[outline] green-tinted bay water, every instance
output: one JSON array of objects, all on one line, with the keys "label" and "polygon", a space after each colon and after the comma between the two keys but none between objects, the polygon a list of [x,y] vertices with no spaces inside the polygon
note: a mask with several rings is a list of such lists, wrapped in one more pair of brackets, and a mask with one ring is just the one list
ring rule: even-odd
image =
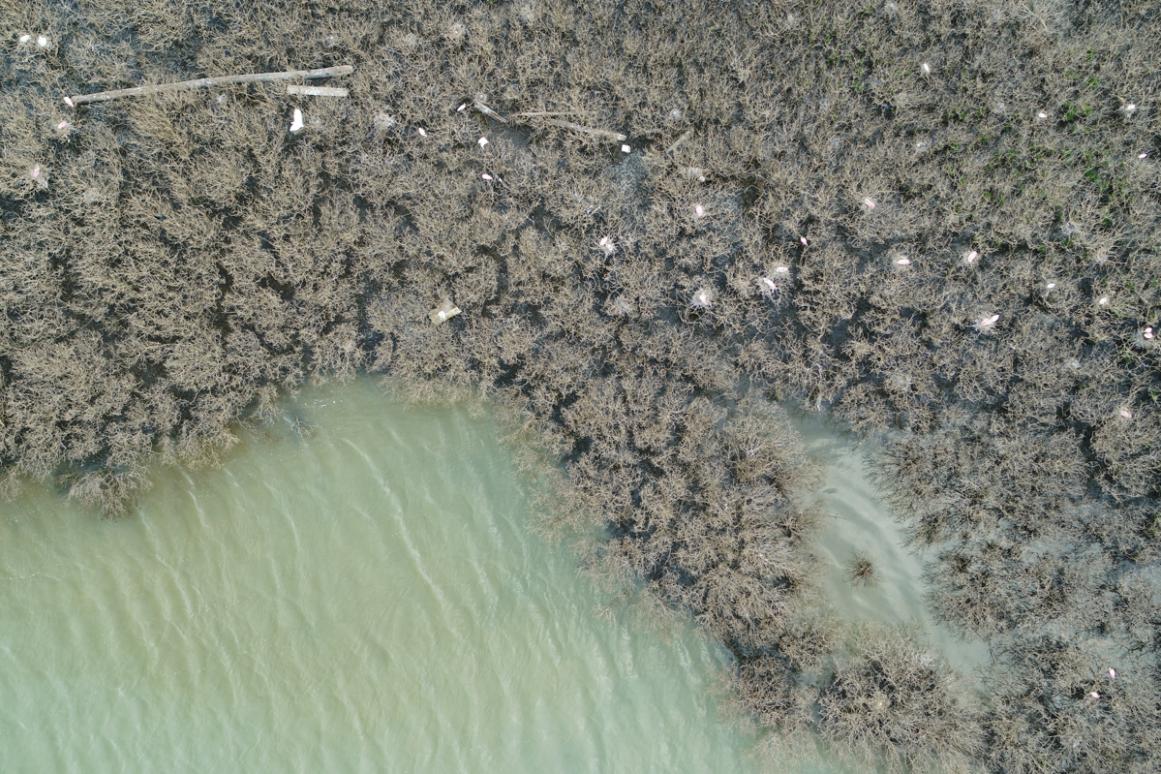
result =
[{"label": "green-tinted bay water", "polygon": [[189,473],[165,468],[133,514],[117,520],[101,519],[45,492],[0,505],[0,770],[5,772],[374,771],[425,772],[743,772],[755,769],[754,740],[718,713],[714,689],[728,665],[724,652],[689,630],[667,633],[626,613],[602,617],[603,600],[563,547],[536,537],[527,503],[490,422],[454,408],[414,408],[391,400],[374,384],[360,383],[310,393],[294,406],[314,429],[307,437],[250,432],[222,469]]},{"label": "green-tinted bay water", "polygon": [[[285,423],[247,432],[222,469],[191,472],[164,467],[133,514],[106,520],[45,491],[0,506],[0,772],[84,771],[715,772],[833,772],[841,769],[820,759],[788,761],[757,752],[761,741],[718,708],[729,655],[696,632],[653,620],[598,591],[565,546],[540,538],[520,481],[491,421],[460,407],[416,407],[391,399],[379,386],[368,381],[311,391],[289,406]],[[830,516],[817,546],[824,595],[843,620],[908,624],[965,673],[986,661],[986,649],[954,638],[924,610],[919,561],[903,548],[901,532],[863,470],[864,458],[855,444],[824,422],[800,416],[796,423],[826,475],[820,501]],[[875,562],[876,583],[852,585],[846,565],[857,550]]]}]

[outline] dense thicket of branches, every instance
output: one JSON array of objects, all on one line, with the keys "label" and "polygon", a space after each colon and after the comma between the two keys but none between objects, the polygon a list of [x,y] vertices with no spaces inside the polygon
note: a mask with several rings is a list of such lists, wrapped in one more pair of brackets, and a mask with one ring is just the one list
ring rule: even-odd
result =
[{"label": "dense thicket of branches", "polygon": [[[809,723],[833,738],[882,750],[902,766],[975,759],[998,771],[1147,771],[1158,767],[1161,619],[1158,562],[1161,412],[1161,112],[1161,12],[1156,2],[615,2],[359,3],[185,0],[0,0],[0,414],[0,475],[57,480],[74,494],[115,506],[142,484],[154,452],[191,460],[230,445],[232,423],[270,409],[279,394],[312,378],[381,372],[419,384],[476,385],[526,412],[567,465],[579,504],[609,526],[608,556],[708,625],[738,656],[740,689],[754,713],[770,724]],[[795,398],[887,439],[883,475],[920,544],[934,546],[935,605],[950,623],[992,638],[1002,656],[988,705],[971,710],[958,699],[949,671],[912,646],[888,638],[837,656],[833,632],[802,604],[811,516],[799,498],[807,471],[772,398]],[[350,99],[291,98],[273,84],[65,107],[63,95],[194,76],[354,64]],[[464,314],[434,327],[426,313],[448,297]],[[560,122],[625,133],[631,151]],[[305,114],[304,131],[287,132],[294,106]],[[478,98],[509,123],[473,108]]]}]

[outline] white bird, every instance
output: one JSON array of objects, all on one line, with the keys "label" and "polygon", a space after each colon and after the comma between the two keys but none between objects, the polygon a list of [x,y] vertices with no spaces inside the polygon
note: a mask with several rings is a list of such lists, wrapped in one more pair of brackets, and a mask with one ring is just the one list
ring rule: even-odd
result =
[{"label": "white bird", "polygon": [[778,286],[771,278],[763,276],[756,280],[759,286],[759,290],[762,295],[767,298],[772,298],[778,293]]},{"label": "white bird", "polygon": [[690,306],[695,309],[703,309],[708,308],[712,305],[713,299],[713,294],[711,290],[707,288],[701,288],[694,293],[690,302]]},{"label": "white bird", "polygon": [[999,318],[999,314],[994,314],[987,317],[982,318],[975,323],[975,328],[981,332],[986,332],[993,328]]},{"label": "white bird", "polygon": [[302,111],[298,108],[294,108],[292,118],[291,124],[289,128],[290,133],[297,133],[304,128],[304,123]]}]

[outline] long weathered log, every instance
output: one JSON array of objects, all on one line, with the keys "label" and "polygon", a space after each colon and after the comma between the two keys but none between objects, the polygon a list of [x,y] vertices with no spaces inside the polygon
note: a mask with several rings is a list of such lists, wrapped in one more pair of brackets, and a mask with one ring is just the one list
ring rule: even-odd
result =
[{"label": "long weathered log", "polygon": [[332,67],[308,70],[296,70],[276,72],[239,74],[209,77],[169,83],[147,85],[67,97],[65,101],[72,106],[107,101],[124,97],[144,96],[225,85],[302,79],[309,80],[347,75],[355,71],[352,65],[343,65]]}]

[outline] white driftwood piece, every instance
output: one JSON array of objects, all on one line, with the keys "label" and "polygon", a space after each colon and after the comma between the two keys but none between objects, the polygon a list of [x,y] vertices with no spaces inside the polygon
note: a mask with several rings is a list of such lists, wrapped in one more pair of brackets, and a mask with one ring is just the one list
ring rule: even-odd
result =
[{"label": "white driftwood piece", "polygon": [[429,312],[429,317],[434,325],[439,325],[444,323],[456,316],[462,313],[462,310],[453,304],[450,300],[445,298],[439,306]]},{"label": "white driftwood piece", "polygon": [[334,67],[306,70],[260,73],[240,74],[202,78],[184,81],[141,86],[68,97],[66,101],[71,105],[78,105],[106,101],[126,97],[143,96],[224,85],[292,80],[308,80],[346,75],[354,71],[353,66],[344,65]]},{"label": "white driftwood piece", "polygon": [[347,97],[349,93],[348,89],[340,87],[314,86],[298,84],[289,84],[285,87],[287,95],[321,97]]}]

